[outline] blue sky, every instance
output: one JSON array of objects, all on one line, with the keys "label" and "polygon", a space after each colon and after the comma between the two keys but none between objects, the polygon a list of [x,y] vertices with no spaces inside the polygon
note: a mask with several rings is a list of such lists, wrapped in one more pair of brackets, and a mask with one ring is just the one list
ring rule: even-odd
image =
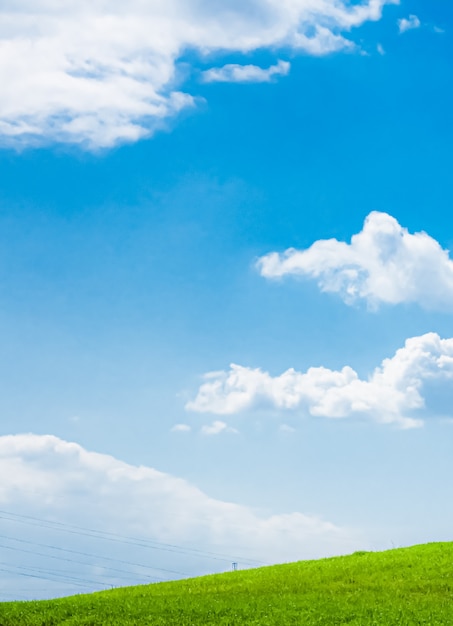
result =
[{"label": "blue sky", "polygon": [[[450,502],[453,354],[452,186],[451,182],[453,10],[439,1],[363,2],[222,3],[214,10],[207,3],[131,4],[126,13],[113,3],[108,17],[100,3],[29,7],[25,1],[0,9],[7,25],[0,35],[0,79],[9,87],[0,98],[0,212],[1,462],[0,519],[9,547],[2,558],[5,598],[59,595],[80,590],[65,578],[70,573],[90,589],[123,584],[100,557],[106,540],[49,528],[53,522],[178,546],[177,552],[138,550],[134,559],[121,541],[108,548],[109,558],[135,560],[190,576],[229,568],[231,561],[276,562],[450,538],[453,508]],[[44,544],[49,572],[17,568],[20,540]],[[69,554],[56,575],[50,546],[99,555],[76,565]],[[224,555],[224,561],[188,556],[182,548]],[[22,553],[23,567],[38,567],[29,554]],[[131,569],[132,580],[142,581],[144,569]]]}]

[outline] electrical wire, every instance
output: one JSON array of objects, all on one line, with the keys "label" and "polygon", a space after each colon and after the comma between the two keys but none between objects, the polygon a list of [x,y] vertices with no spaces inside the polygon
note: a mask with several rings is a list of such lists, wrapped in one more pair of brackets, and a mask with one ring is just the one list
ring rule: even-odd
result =
[{"label": "electrical wire", "polygon": [[[97,555],[90,553],[83,552],[49,544],[45,544],[28,540],[16,538],[0,534],[0,538],[14,541],[26,544],[50,549],[62,552],[65,552],[91,558],[107,560],[107,561],[119,563],[135,567],[141,567],[150,570],[156,570],[183,576],[187,576],[187,574],[179,571],[145,565],[110,557]],[[153,576],[155,580],[162,582],[169,579],[164,579]]]},{"label": "electrical wire", "polygon": [[[28,570],[28,572],[19,571],[12,570],[10,565],[9,568],[0,568],[0,571],[21,576],[36,578],[42,580],[48,580],[54,582],[66,582],[69,584],[91,589],[93,585],[97,586],[101,585],[105,587],[109,585],[106,584],[84,579],[62,575],[55,573],[50,573],[54,578],[49,577],[49,572],[38,568],[34,568],[26,566],[11,566],[19,569]],[[9,565],[6,563],[0,563],[2,565]],[[34,574],[29,572],[34,572],[32,571],[38,572]]]},{"label": "electrical wire", "polygon": [[[12,546],[8,546],[4,544],[0,544],[0,548],[6,549],[14,551],[23,553],[32,554],[36,556],[40,556],[46,558],[50,558],[61,561],[92,567],[93,564],[85,562],[49,554],[45,554],[29,550],[18,548]],[[102,569],[120,573],[125,580],[137,580],[138,576],[137,576],[132,572],[126,572],[122,570],[117,569],[106,566],[102,566]],[[142,576],[151,580],[156,581],[155,577],[153,577],[146,575]],[[124,574],[129,574],[134,578],[124,578]]]},{"label": "electrical wire", "polygon": [[257,560],[244,558],[208,551],[160,542],[153,540],[141,539],[120,534],[81,527],[76,525],[53,521],[31,516],[18,514],[2,510],[0,510],[0,519],[11,521],[18,521],[22,523],[83,536],[117,542],[145,548],[191,555],[225,562],[240,561],[245,564],[266,565],[266,563]]}]

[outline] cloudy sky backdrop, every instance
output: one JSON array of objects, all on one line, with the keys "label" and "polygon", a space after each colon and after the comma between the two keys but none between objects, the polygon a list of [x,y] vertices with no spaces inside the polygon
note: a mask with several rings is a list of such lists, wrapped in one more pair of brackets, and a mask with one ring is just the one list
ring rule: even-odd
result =
[{"label": "cloudy sky backdrop", "polygon": [[260,0],[209,2],[204,0],[92,1],[10,0],[0,6],[0,377],[0,599],[47,597],[228,570],[233,561],[244,567],[452,538],[453,507],[449,482],[453,469],[453,255],[451,151],[453,140],[453,11],[444,0]]}]

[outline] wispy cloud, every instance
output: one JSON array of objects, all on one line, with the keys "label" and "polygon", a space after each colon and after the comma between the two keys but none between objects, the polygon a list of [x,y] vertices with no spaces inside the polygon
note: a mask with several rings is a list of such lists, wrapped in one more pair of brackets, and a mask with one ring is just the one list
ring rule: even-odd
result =
[{"label": "wispy cloud", "polygon": [[224,1],[219,3],[200,2],[196,0],[170,0],[166,2],[131,0],[126,4],[115,1],[108,4],[86,0],[56,3],[47,1],[9,0],[0,7],[0,84],[9,88],[0,90],[0,140],[4,145],[25,146],[53,141],[77,144],[94,149],[137,140],[150,135],[183,109],[196,105],[193,96],[185,92],[178,66],[179,60],[188,48],[204,54],[247,53],[260,49],[289,49],[319,56],[354,46],[347,36],[349,30],[369,20],[379,20],[384,6],[396,0],[371,0],[359,5],[352,5],[345,0],[324,0],[316,4],[311,0],[295,0],[291,2],[252,0],[241,3]]},{"label": "wispy cloud", "polygon": [[172,432],[175,432],[186,433],[191,431],[191,426],[187,424],[182,423],[180,424],[175,424],[171,429]]},{"label": "wispy cloud", "polygon": [[228,426],[225,422],[219,420],[215,420],[212,424],[202,426],[201,433],[208,436],[218,435],[222,433],[229,433],[236,434],[239,432],[233,428]]},{"label": "wispy cloud", "polygon": [[401,18],[398,22],[399,31],[401,34],[409,30],[416,29],[420,28],[421,22],[419,18],[415,15],[411,15],[407,18]]},{"label": "wispy cloud", "polygon": [[435,332],[408,339],[393,357],[384,360],[374,371],[368,379],[361,379],[355,370],[347,365],[338,371],[322,367],[311,367],[305,373],[290,369],[275,378],[264,370],[232,365],[229,371],[210,373],[193,401],[188,402],[185,409],[198,412],[227,415],[266,406],[282,412],[292,411],[319,417],[332,418],[365,417],[384,424],[395,424],[403,428],[421,427],[420,411],[425,407],[424,386],[433,381],[439,386],[448,389],[453,382],[453,338],[441,339]]},{"label": "wispy cloud", "polygon": [[204,82],[242,82],[246,83],[255,82],[270,82],[274,76],[283,76],[288,74],[290,69],[290,63],[285,61],[279,60],[277,64],[265,69],[255,65],[249,65],[229,64],[219,68],[212,68],[202,73],[202,78]]},{"label": "wispy cloud", "polygon": [[296,432],[296,430],[295,428],[291,426],[286,424],[282,424],[279,428],[280,431],[286,433],[292,433]]},{"label": "wispy cloud", "polygon": [[283,253],[272,252],[258,259],[257,266],[262,276],[273,279],[288,275],[303,276],[317,280],[320,289],[325,292],[338,293],[345,303],[350,305],[364,300],[371,309],[376,309],[382,304],[416,303],[427,309],[453,310],[453,263],[447,250],[442,249],[438,242],[424,232],[412,234],[400,225],[396,219],[386,213],[372,212],[366,219],[362,231],[352,237],[350,244],[333,239],[317,241],[307,250],[288,249]]}]

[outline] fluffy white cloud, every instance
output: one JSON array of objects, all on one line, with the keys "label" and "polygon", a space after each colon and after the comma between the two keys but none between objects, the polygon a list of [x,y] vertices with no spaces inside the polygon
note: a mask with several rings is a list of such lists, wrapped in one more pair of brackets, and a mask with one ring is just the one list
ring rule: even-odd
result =
[{"label": "fluffy white cloud", "polygon": [[99,0],[63,0],[57,3],[46,0],[5,0],[0,7],[0,84],[8,87],[0,90],[0,136],[4,144],[18,146],[49,141],[71,142],[94,148],[110,146],[149,135],[182,109],[194,105],[193,96],[181,92],[184,72],[179,71],[178,62],[186,50],[197,51],[202,58],[213,52],[220,54],[232,52],[245,53],[259,49],[284,47],[319,55],[354,46],[343,34],[369,20],[379,20],[384,5],[399,0],[370,0],[359,5],[342,0],[253,0],[224,0],[214,3],[203,0],[157,0],[120,2],[113,0],[107,4]]},{"label": "fluffy white cloud", "polygon": [[449,389],[453,379],[453,338],[441,339],[435,332],[407,339],[404,347],[398,350],[392,358],[385,359],[367,380],[360,379],[357,373],[348,365],[338,372],[322,367],[313,367],[303,373],[290,369],[275,378],[263,370],[231,365],[229,372],[216,372],[206,375],[207,381],[201,386],[195,399],[185,406],[189,410],[203,413],[232,414],[258,407],[269,407],[282,411],[296,411],[326,418],[366,417],[381,423],[393,423],[403,428],[421,427],[420,411],[425,408],[424,387],[431,383]]},{"label": "fluffy white cloud", "polygon": [[399,33],[403,33],[409,30],[418,29],[421,25],[420,19],[415,15],[410,15],[409,18],[403,18],[398,21]]},{"label": "fluffy white cloud", "polygon": [[265,69],[255,65],[250,65],[228,64],[219,68],[212,68],[203,72],[203,82],[269,82],[273,77],[277,76],[288,75],[290,68],[290,63],[285,61],[279,60],[277,64]]},{"label": "fluffy white cloud", "polygon": [[217,435],[223,433],[232,433],[237,434],[238,432],[237,430],[228,426],[225,422],[219,420],[215,420],[212,424],[202,426],[201,433],[208,436]]},{"label": "fluffy white cloud", "polygon": [[412,234],[398,223],[396,219],[386,213],[372,212],[367,217],[362,231],[352,237],[350,244],[333,239],[317,241],[307,250],[288,249],[283,253],[272,252],[260,258],[257,265],[261,275],[267,278],[278,278],[288,275],[297,275],[317,279],[321,291],[338,293],[345,303],[352,304],[363,299],[371,309],[375,309],[381,304],[417,303],[426,309],[453,310],[453,263],[447,250],[442,249],[438,242],[424,232]]},{"label": "fluffy white cloud", "polygon": [[[99,581],[97,586],[147,581],[144,573],[167,577],[176,571],[189,575],[228,570],[232,561],[239,561],[242,568],[252,559],[269,563],[348,552],[363,544],[358,535],[312,516],[301,514],[265,515],[244,506],[213,499],[186,481],[147,467],[130,465],[107,455],[90,452],[78,445],[55,437],[28,434],[0,437],[0,504],[2,559],[0,575],[2,591],[14,593],[21,578],[14,575],[19,567],[29,567],[28,587],[34,582],[33,576],[56,577],[55,568],[78,580]],[[52,595],[55,586],[61,583],[47,581],[43,595]],[[139,545],[121,541],[121,537],[139,537]],[[57,545],[57,551],[38,547],[36,543]],[[35,523],[29,516],[48,519],[49,523]],[[96,529],[96,533],[79,533],[80,527]],[[123,563],[131,561],[148,567],[134,568]],[[29,517],[15,518],[4,511],[12,511]],[[108,569],[116,566],[125,576],[119,576]],[[129,570],[135,570],[135,579],[124,578]],[[70,563],[58,562],[59,556],[68,559]],[[65,588],[64,593],[81,589]],[[152,568],[164,568],[167,573]],[[2,568],[12,572],[9,576]],[[7,543],[5,537],[13,537]]]}]

